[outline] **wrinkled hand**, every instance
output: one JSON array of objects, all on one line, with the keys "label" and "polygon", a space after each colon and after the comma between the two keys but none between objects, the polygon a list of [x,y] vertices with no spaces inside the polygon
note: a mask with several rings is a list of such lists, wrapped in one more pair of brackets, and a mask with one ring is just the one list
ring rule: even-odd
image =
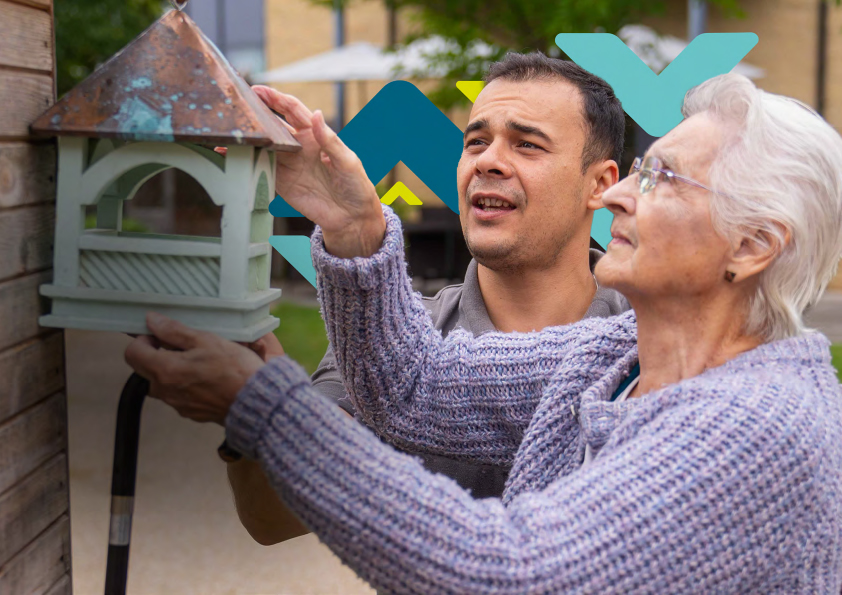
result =
[{"label": "wrinkled hand", "polygon": [[311,112],[299,99],[265,86],[256,86],[252,89],[270,108],[284,115],[287,120],[285,124],[303,148],[297,152],[277,152],[276,192],[289,204],[307,218],[320,226],[324,233],[326,249],[333,254],[340,257],[369,256],[379,249],[385,232],[385,222],[377,193],[368,177],[360,160],[326,124],[322,111]]},{"label": "wrinkled hand", "polygon": [[[161,400],[171,406],[182,416],[198,422],[213,422],[223,426],[230,407],[247,380],[266,363],[255,351],[213,334],[192,329],[176,321],[151,312],[147,317],[147,325],[155,336],[139,336],[126,348],[125,361],[142,376],[150,381],[150,396]],[[275,347],[267,343],[263,352]]]}]

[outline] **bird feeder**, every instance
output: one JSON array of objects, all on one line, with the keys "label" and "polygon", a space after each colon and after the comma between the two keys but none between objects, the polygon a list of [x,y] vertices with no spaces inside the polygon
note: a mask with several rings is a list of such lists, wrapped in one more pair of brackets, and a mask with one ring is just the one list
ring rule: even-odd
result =
[{"label": "bird feeder", "polygon": [[[232,340],[252,341],[277,327],[280,321],[270,315],[269,304],[280,297],[280,290],[269,288],[272,218],[268,210],[275,185],[275,152],[301,149],[282,121],[271,112],[185,12],[173,9],[46,112],[32,126],[34,133],[58,137],[59,153],[54,268],[54,282],[41,287],[41,294],[52,299],[52,312],[39,320],[43,326],[146,334],[145,313],[151,310],[170,316],[194,328],[210,331]],[[193,177],[222,210],[221,238],[134,233],[122,231],[123,207],[148,179],[173,167]],[[85,229],[86,208],[96,207],[96,229]],[[228,147],[226,156],[213,151],[216,146]]]}]

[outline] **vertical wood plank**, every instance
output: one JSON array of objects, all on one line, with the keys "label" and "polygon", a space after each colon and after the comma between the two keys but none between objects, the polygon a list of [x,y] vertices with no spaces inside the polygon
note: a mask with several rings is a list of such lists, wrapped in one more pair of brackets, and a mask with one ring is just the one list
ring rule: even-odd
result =
[{"label": "vertical wood plank", "polygon": [[31,340],[0,353],[0,397],[0,421],[5,420],[50,395],[60,391],[65,385],[64,362],[64,337],[62,332],[56,332],[44,338]]},{"label": "vertical wood plank", "polygon": [[55,210],[52,204],[12,210],[5,212],[0,209],[0,280],[47,268],[53,263],[53,243],[55,224]]},{"label": "vertical wood plank", "polygon": [[0,143],[0,208],[11,207],[55,201],[56,189],[57,158],[54,142],[42,144],[16,143]]},{"label": "vertical wood plank", "polygon": [[0,593],[7,594],[48,593],[58,582],[70,572],[70,534],[69,517],[64,515],[33,542],[25,548],[0,569]]},{"label": "vertical wood plank", "polygon": [[0,565],[4,565],[55,521],[60,516],[67,511],[68,504],[67,491],[67,459],[63,453],[52,459],[24,480],[0,496]]},{"label": "vertical wood plank", "polygon": [[36,406],[13,418],[0,426],[0,493],[4,492],[41,465],[45,461],[65,448],[67,442],[66,427],[67,423],[66,400],[64,394],[56,394]]},{"label": "vertical wood plank", "polygon": [[72,590],[72,585],[68,574],[62,578],[54,585],[44,592],[44,595],[73,595]]},{"label": "vertical wood plank", "polygon": [[41,273],[22,278],[0,283],[0,318],[3,322],[0,326],[0,351],[22,342],[45,331],[38,324],[38,317],[47,313],[49,307],[47,299],[41,297],[38,290],[40,285],[49,282],[52,276],[51,272]]},{"label": "vertical wood plank", "polygon": [[48,10],[52,14],[53,0],[7,0],[9,2],[25,6],[30,6],[44,10]]},{"label": "vertical wood plank", "polygon": [[[0,106],[8,106],[4,109],[0,109],[0,137],[12,137],[25,138],[29,136],[29,125],[48,108],[53,104],[53,76],[0,70]],[[7,108],[14,105],[14,109]]]},{"label": "vertical wood plank", "polygon": [[50,13],[36,8],[13,3],[5,0],[0,0],[0,65],[32,69],[51,73],[53,69],[53,45],[52,22]]}]

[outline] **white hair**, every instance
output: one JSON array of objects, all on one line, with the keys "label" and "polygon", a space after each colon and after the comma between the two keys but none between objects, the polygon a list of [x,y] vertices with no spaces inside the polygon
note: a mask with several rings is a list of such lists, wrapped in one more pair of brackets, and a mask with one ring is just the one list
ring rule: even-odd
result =
[{"label": "white hair", "polygon": [[711,215],[716,232],[731,241],[751,237],[767,247],[776,246],[780,253],[760,275],[758,288],[749,305],[746,332],[769,341],[795,336],[805,331],[802,315],[805,309],[817,301],[834,275],[842,253],[842,137],[810,107],[794,99],[762,91],[743,75],[725,74],[705,82],[687,92],[682,110],[685,117],[705,112],[726,125],[726,139],[710,169],[709,176],[712,186],[730,197],[711,194]]}]

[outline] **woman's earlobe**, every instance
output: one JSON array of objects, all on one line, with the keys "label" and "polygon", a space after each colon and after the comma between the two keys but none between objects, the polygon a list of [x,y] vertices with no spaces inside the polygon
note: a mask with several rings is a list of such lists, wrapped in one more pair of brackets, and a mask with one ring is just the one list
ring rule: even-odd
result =
[{"label": "woman's earlobe", "polygon": [[791,240],[791,232],[782,226],[777,233],[767,230],[757,230],[752,235],[741,238],[740,243],[735,249],[729,267],[738,271],[729,270],[724,273],[726,281],[733,283],[739,272],[740,279],[745,280],[749,277],[760,274],[772,264],[780,255]]}]

